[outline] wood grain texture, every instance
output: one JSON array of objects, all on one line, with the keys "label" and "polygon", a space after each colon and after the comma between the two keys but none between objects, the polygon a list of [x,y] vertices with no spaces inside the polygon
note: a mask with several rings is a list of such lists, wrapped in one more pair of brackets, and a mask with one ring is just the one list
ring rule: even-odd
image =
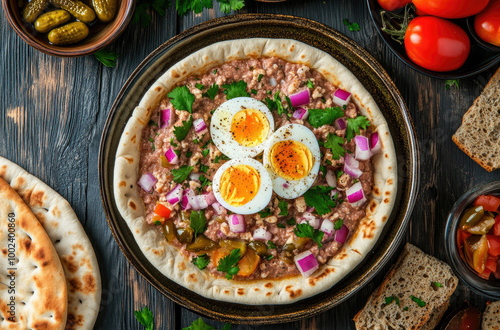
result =
[{"label": "wood grain texture", "polygon": [[[49,184],[72,204],[94,246],[100,264],[103,283],[103,293],[101,310],[95,329],[141,329],[132,312],[147,305],[155,315],[156,329],[182,329],[200,316],[173,303],[154,289],[126,260],[111,235],[101,204],[98,177],[98,157],[99,143],[105,121],[115,97],[131,73],[149,53],[173,36],[197,24],[223,15],[216,4],[215,8],[196,15],[176,16],[172,7],[164,18],[154,14],[152,24],[144,29],[134,25],[129,26],[109,49],[120,53],[117,67],[112,69],[103,67],[91,56],[69,59],[50,57],[27,46],[9,26],[2,10],[0,17],[2,44],[0,48],[0,154],[22,166]],[[459,126],[462,116],[482,90],[495,68],[471,78],[460,80],[460,89],[446,90],[444,81],[424,76],[407,67],[391,53],[373,27],[364,1],[333,0],[292,0],[278,4],[263,3],[247,0],[247,6],[239,12],[288,14],[309,18],[331,26],[355,40],[379,61],[392,78],[406,101],[415,124],[421,158],[421,188],[406,240],[444,261],[444,229],[447,213],[457,198],[474,185],[500,179],[500,172],[488,173],[459,150],[450,139]],[[248,325],[233,326],[233,329],[348,329],[355,327],[351,317],[363,306],[371,292],[381,283],[386,267],[377,277],[347,302],[315,317],[292,323],[259,327]],[[483,309],[486,300],[460,284],[452,299],[451,309],[467,300]],[[350,32],[342,23],[344,17],[361,25],[361,32]],[[220,329],[224,324],[203,318],[208,323]]]}]

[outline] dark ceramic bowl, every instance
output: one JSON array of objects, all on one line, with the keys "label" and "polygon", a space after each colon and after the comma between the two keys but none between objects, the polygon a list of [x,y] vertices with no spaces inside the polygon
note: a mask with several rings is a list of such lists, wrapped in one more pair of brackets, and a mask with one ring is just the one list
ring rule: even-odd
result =
[{"label": "dark ceramic bowl", "polygon": [[90,33],[88,37],[82,41],[72,45],[60,46],[54,45],[49,42],[45,34],[41,34],[34,30],[33,25],[25,22],[22,17],[22,8],[18,5],[23,1],[13,0],[2,0],[2,4],[8,20],[10,24],[16,32],[27,44],[44,53],[55,56],[66,57],[71,57],[82,56],[91,54],[108,45],[116,39],[124,30],[130,21],[134,12],[135,0],[118,0],[119,4],[115,18],[110,22],[105,24],[101,23],[94,24],[89,27]]},{"label": "dark ceramic bowl", "polygon": [[381,30],[382,26],[380,11],[383,10],[379,5],[377,0],[367,0],[368,9],[376,29],[390,50],[402,61],[407,65],[415,70],[428,76],[443,79],[457,79],[472,76],[490,68],[500,62],[500,53],[485,49],[479,44],[471,34],[466,25],[465,19],[452,21],[461,26],[467,33],[471,42],[471,48],[469,56],[463,66],[456,70],[445,72],[437,72],[426,69],[412,62],[406,54],[404,46],[395,41],[387,34]]},{"label": "dark ceramic bowl", "polygon": [[[124,85],[112,107],[101,139],[99,163],[100,190],[104,207],[111,230],[122,251],[135,268],[157,289],[176,303],[217,320],[238,323],[263,324],[289,322],[314,315],[327,310],[351,297],[373,278],[395,252],[405,233],[416,198],[419,176],[418,152],[412,123],[401,95],[385,71],[365,50],[337,31],[320,23],[297,17],[277,15],[248,14],[215,19],[196,26],[171,39],[153,52],[141,63]],[[220,41],[254,37],[295,39],[330,53],[354,73],[372,95],[386,117],[395,144],[398,166],[398,197],[391,215],[377,244],[359,266],[334,287],[315,296],[292,304],[252,306],[229,303],[204,298],[170,280],[153,267],[141,252],[131,232],[116,207],[113,192],[113,173],[116,150],[125,125],[144,93],[168,68],[195,51]]]}]

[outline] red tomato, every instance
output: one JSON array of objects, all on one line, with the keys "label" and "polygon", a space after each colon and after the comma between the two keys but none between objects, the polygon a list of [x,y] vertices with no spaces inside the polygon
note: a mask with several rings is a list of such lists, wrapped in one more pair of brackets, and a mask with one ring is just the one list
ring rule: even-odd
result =
[{"label": "red tomato", "polygon": [[489,247],[488,251],[489,255],[496,257],[500,255],[500,237],[495,236],[491,235],[487,235],[487,238]]},{"label": "red tomato", "polygon": [[493,230],[494,235],[496,236],[500,236],[500,215],[499,215],[497,216],[496,216],[495,220],[495,224]]},{"label": "red tomato", "polygon": [[490,270],[492,272],[496,272],[497,264],[497,258],[488,258],[487,262],[486,263],[486,268]]},{"label": "red tomato", "polygon": [[489,0],[413,0],[413,4],[420,10],[430,15],[452,19],[462,18],[475,15],[483,10],[488,4]]},{"label": "red tomato", "polygon": [[475,31],[479,37],[483,40],[496,46],[500,46],[500,0],[491,0],[487,7],[480,13],[475,17],[474,25]]},{"label": "red tomato", "polygon": [[472,234],[466,231],[459,229],[458,228],[457,238],[458,242],[458,247],[461,249],[465,240],[469,237],[473,235]]},{"label": "red tomato", "polygon": [[490,276],[491,272],[491,270],[487,268],[485,268],[483,272],[478,274],[481,278],[488,280]]},{"label": "red tomato", "polygon": [[160,216],[165,218],[169,218],[171,213],[171,210],[165,206],[163,205],[158,203],[155,208],[154,213],[155,213]]},{"label": "red tomato", "polygon": [[451,71],[459,68],[465,63],[470,51],[470,42],[469,38],[463,29],[457,25],[447,20],[431,16],[421,16],[413,19],[406,30],[404,42],[407,55],[415,63],[429,70],[440,72]]},{"label": "red tomato", "polygon": [[483,206],[484,211],[497,212],[500,206],[500,198],[490,195],[481,195],[475,200],[474,205],[475,206]]},{"label": "red tomato", "polygon": [[384,9],[388,11],[393,11],[397,9],[405,7],[405,5],[411,2],[411,0],[378,0],[379,5]]}]

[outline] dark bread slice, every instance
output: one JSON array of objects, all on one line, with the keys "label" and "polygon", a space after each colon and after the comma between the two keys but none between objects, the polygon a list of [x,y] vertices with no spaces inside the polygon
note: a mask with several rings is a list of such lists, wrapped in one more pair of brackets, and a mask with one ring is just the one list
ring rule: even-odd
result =
[{"label": "dark bread slice", "polygon": [[[448,307],[449,299],[455,290],[458,283],[457,279],[448,265],[441,261],[424,253],[413,245],[407,243],[403,252],[390,270],[380,287],[372,293],[365,306],[354,318],[356,329],[434,329]],[[426,303],[425,307],[421,307],[409,296],[415,296]],[[395,300],[387,305],[385,297],[399,297],[399,307]],[[433,282],[441,283],[442,287],[435,286]]]},{"label": "dark bread slice", "polygon": [[463,117],[462,124],[452,137],[453,141],[470,157],[488,171],[491,171],[500,168],[500,67],[490,80],[481,94]]},{"label": "dark bread slice", "polygon": [[482,322],[481,329],[484,330],[500,330],[500,301],[496,301],[487,305],[482,317]]}]

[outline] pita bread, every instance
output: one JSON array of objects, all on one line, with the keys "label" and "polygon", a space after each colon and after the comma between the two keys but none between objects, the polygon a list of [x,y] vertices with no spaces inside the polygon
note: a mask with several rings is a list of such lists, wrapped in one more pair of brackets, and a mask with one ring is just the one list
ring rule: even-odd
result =
[{"label": "pita bread", "polygon": [[0,179],[0,246],[1,250],[0,265],[0,302],[2,318],[0,322],[0,329],[64,329],[67,315],[67,290],[63,270],[55,249],[43,228],[28,207],[17,193],[4,180]]},{"label": "pita bread", "polygon": [[68,313],[66,329],[92,329],[99,311],[101,295],[101,281],[97,259],[91,244],[79,220],[68,202],[39,179],[30,174],[20,167],[0,156],[0,177],[7,181],[22,198],[41,223],[53,244],[62,263],[68,289]]},{"label": "pita bread", "polygon": [[[205,297],[220,300],[244,304],[287,304],[315,295],[332,287],[357,266],[368,254],[376,242],[391,213],[396,196],[397,186],[397,171],[395,150],[386,121],[372,97],[351,72],[329,54],[295,40],[279,39],[262,39],[257,38],[221,42],[202,49],[192,54],[176,64],[163,74],[146,93],[128,121],[121,137],[116,156],[114,175],[114,193],[117,206],[141,250],[151,263],[168,278]],[[228,280],[211,276],[207,271],[201,271],[171,245],[167,244],[162,234],[144,221],[145,207],[140,197],[137,184],[140,156],[140,147],[142,131],[159,102],[177,84],[194,74],[201,74],[213,67],[233,60],[266,57],[275,56],[290,62],[304,64],[317,71],[336,86],[352,93],[354,101],[363,115],[367,117],[379,133],[383,148],[382,152],[373,158],[374,171],[374,185],[371,199],[368,204],[366,217],[360,221],[356,231],[338,253],[309,278],[299,276],[284,278],[247,281]]]}]

